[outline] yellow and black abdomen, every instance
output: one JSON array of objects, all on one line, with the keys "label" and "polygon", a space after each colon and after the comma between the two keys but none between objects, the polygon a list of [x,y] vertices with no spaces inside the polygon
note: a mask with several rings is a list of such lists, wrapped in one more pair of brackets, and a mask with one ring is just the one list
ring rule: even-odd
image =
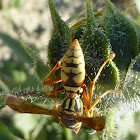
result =
[{"label": "yellow and black abdomen", "polygon": [[85,78],[85,63],[83,53],[79,43],[78,40],[74,40],[74,41],[70,46],[63,59],[63,61],[61,71],[61,77],[63,85],[65,89],[65,90],[74,92],[78,92],[81,88],[81,86]]},{"label": "yellow and black abdomen", "polygon": [[71,98],[70,96],[66,98],[63,102],[62,107],[60,120],[61,124],[70,129],[75,129],[80,128],[80,127],[82,123],[80,122],[76,122],[75,117],[76,116],[81,116],[83,113],[83,104],[79,96],[78,98],[74,97],[76,98]]}]

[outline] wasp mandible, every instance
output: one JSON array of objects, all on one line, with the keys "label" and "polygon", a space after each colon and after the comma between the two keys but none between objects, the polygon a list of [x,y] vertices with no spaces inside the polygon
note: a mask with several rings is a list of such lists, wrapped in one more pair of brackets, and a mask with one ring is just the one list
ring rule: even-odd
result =
[{"label": "wasp mandible", "polygon": [[[43,85],[46,85],[46,91],[47,95],[52,95],[61,92],[65,90],[66,92],[67,97],[66,97],[61,105],[57,107],[57,102],[54,110],[45,109],[36,105],[30,103],[25,101],[20,100],[14,96],[12,95],[7,95],[6,102],[7,105],[14,110],[23,113],[41,114],[52,115],[59,121],[59,123],[68,128],[73,130],[76,133],[78,133],[82,123],[98,131],[100,131],[104,128],[105,124],[105,118],[106,117],[102,116],[93,117],[93,111],[95,111],[94,107],[100,100],[103,97],[107,94],[112,92],[121,93],[121,91],[115,90],[109,90],[104,93],[100,96],[92,103],[92,98],[95,84],[102,70],[108,61],[113,59],[115,57],[115,53],[111,54],[104,62],[97,73],[97,74],[93,80],[90,80],[90,91],[89,95],[86,91],[86,86],[84,83],[86,71],[85,70],[85,64],[83,52],[77,39],[75,39],[71,44],[66,53],[57,63],[47,76],[45,78],[43,81]],[[48,86],[55,83],[59,83],[57,82],[62,82],[63,86],[53,90],[52,91],[48,91]],[[61,66],[61,76],[53,79],[51,79],[51,75],[57,71]],[[84,101],[81,100],[81,96],[83,96],[84,100]],[[82,115],[84,111],[85,115]]]}]

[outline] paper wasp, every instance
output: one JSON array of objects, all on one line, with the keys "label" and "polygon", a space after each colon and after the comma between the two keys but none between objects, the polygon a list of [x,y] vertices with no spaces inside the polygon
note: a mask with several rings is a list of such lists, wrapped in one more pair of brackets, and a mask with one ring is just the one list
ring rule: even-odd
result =
[{"label": "paper wasp", "polygon": [[[28,102],[24,101],[23,101],[12,95],[7,95],[6,99],[6,103],[9,107],[18,112],[23,113],[41,114],[52,115],[59,121],[59,123],[70,129],[74,129],[72,130],[76,133],[78,133],[82,123],[98,131],[100,131],[104,128],[105,124],[105,118],[106,117],[102,116],[93,117],[93,111],[95,111],[94,107],[100,100],[103,97],[107,94],[112,92],[121,93],[121,91],[115,90],[109,90],[104,93],[99,97],[92,103],[92,98],[95,84],[103,68],[109,60],[113,59],[115,57],[115,53],[111,54],[104,62],[97,73],[97,74],[93,80],[94,81],[90,80],[90,94],[87,94],[86,89],[86,87],[84,83],[85,75],[85,64],[83,52],[77,39],[75,39],[71,44],[66,53],[57,63],[47,76],[45,78],[43,81],[43,85],[46,85],[46,91],[47,95],[52,95],[56,93],[58,93],[64,90],[66,91],[67,96],[59,107],[56,102],[56,106],[54,110],[45,109],[43,108]],[[48,86],[58,82],[62,82],[63,86],[63,87],[49,91],[48,90]],[[53,73],[57,71],[61,66],[61,76],[53,79],[50,78]],[[84,101],[81,100],[81,96],[83,96],[84,100]],[[84,111],[85,115],[82,115]]]}]

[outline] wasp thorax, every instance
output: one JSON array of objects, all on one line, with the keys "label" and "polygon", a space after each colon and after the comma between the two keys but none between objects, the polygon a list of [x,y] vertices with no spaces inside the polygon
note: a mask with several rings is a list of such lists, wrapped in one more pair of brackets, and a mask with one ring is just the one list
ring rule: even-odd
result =
[{"label": "wasp thorax", "polygon": [[61,124],[68,128],[73,129],[76,127],[74,126],[78,126],[82,123],[76,123],[75,118],[75,116],[81,116],[83,113],[83,104],[78,94],[76,96],[76,93],[69,93],[69,95],[64,101],[62,105],[61,117],[60,120]]},{"label": "wasp thorax", "polygon": [[78,94],[76,96],[76,93],[69,93],[69,95],[63,102],[62,107],[62,111],[68,114],[73,114],[74,115],[78,113],[78,114],[83,112],[83,103]]},{"label": "wasp thorax", "polygon": [[80,97],[80,94],[74,93],[70,93],[72,92],[68,93],[67,93],[70,98],[72,99],[76,99]]}]

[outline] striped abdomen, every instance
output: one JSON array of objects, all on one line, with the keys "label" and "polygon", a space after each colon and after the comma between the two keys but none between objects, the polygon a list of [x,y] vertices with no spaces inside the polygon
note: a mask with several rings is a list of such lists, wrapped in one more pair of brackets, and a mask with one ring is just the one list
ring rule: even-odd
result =
[{"label": "striped abdomen", "polygon": [[85,63],[83,53],[79,43],[78,40],[74,40],[74,41],[70,46],[63,59],[63,61],[61,71],[61,77],[63,84],[64,88],[68,91],[77,92],[79,91],[83,82],[85,78]]},{"label": "striped abdomen", "polygon": [[80,128],[81,124],[79,121],[78,124],[75,120],[75,116],[81,116],[83,113],[83,104],[80,98],[81,97],[75,98],[67,97],[64,101],[62,105],[61,117],[60,120],[61,124],[68,128],[73,129]]}]

